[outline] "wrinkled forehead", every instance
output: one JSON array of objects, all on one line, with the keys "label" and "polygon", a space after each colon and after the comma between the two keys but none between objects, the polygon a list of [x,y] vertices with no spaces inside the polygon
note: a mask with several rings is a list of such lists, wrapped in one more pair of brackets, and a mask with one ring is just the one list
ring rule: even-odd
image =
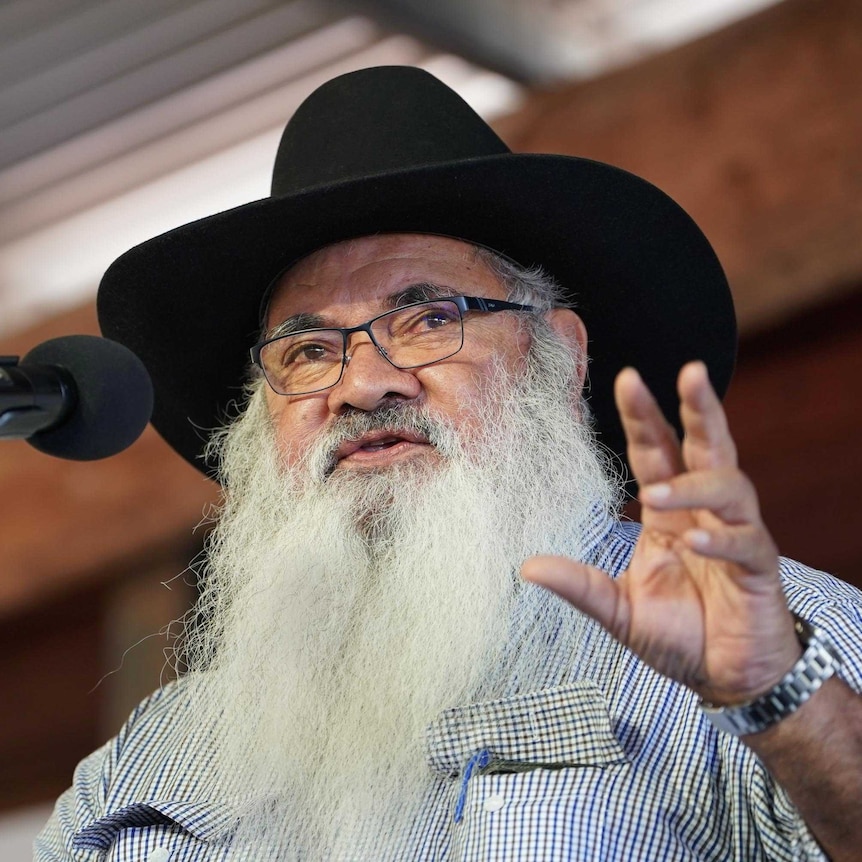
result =
[{"label": "wrinkled forehead", "polygon": [[296,314],[320,314],[331,308],[366,307],[386,307],[398,292],[418,284],[440,285],[443,293],[472,293],[499,298],[506,297],[500,279],[491,269],[476,246],[458,239],[424,234],[383,234],[352,239],[326,246],[297,261],[276,280],[269,294],[263,321],[267,329]]}]

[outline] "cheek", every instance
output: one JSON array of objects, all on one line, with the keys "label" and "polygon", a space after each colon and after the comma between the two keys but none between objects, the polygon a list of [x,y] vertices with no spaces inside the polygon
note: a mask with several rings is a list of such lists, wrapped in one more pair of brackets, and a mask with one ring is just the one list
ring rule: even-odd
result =
[{"label": "cheek", "polygon": [[487,397],[489,388],[495,379],[499,382],[500,371],[516,374],[525,368],[525,357],[516,351],[504,357],[497,350],[481,358],[475,357],[468,363],[453,363],[425,369],[419,374],[428,406],[451,423],[454,427],[468,432],[484,427]]},{"label": "cheek", "polygon": [[294,466],[314,443],[316,433],[322,428],[324,420],[318,401],[292,400],[286,397],[274,395],[268,399],[270,416],[276,436],[276,444],[281,462],[288,467]]},{"label": "cheek", "polygon": [[424,370],[427,376],[422,381],[429,405],[447,417],[455,427],[469,434],[489,431],[486,401],[489,387],[493,381],[500,383],[500,373],[503,372],[504,388],[508,377],[516,378],[526,370],[531,340],[529,334],[520,329],[508,333],[502,349],[499,332],[492,338],[475,340],[470,350],[463,351],[447,363]]}]

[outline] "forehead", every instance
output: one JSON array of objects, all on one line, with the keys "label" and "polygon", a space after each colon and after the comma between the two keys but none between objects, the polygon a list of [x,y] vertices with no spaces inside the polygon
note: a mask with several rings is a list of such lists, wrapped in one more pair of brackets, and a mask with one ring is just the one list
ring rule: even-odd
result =
[{"label": "forehead", "polygon": [[272,326],[295,314],[314,314],[328,317],[348,313],[353,307],[359,315],[383,307],[389,298],[413,284],[429,283],[453,289],[455,293],[476,294],[493,298],[505,298],[505,291],[499,279],[469,243],[446,237],[415,234],[387,234],[354,239],[324,247],[298,262],[282,276],[274,289],[268,308],[267,325]]}]

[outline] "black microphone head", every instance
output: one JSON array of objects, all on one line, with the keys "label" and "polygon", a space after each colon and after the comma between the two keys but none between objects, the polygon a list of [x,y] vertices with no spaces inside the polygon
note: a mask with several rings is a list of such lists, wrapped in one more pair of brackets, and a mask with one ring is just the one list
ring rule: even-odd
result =
[{"label": "black microphone head", "polygon": [[125,346],[105,338],[86,335],[72,335],[49,340],[32,349],[20,362],[29,364],[61,367],[74,379],[78,404],[61,424],[37,433],[28,438],[28,442],[41,452],[64,458],[78,460],[94,460],[110,456],[127,448],[141,435],[151,416],[153,404],[153,388],[148,372],[139,358]]}]

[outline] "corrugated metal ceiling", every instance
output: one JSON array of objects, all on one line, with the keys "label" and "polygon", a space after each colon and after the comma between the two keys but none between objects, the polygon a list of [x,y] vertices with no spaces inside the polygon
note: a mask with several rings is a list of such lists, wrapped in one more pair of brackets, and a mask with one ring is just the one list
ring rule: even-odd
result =
[{"label": "corrugated metal ceiling", "polygon": [[667,0],[455,0],[419,3],[412,0],[146,0],[17,0],[0,5],[0,278],[0,334],[7,333],[92,294],[102,270],[125,248],[175,225],[267,194],[272,158],[283,122],[309,91],[333,75],[356,68],[387,63],[419,64],[442,77],[488,118],[513,110],[524,91],[513,79],[533,81],[595,73],[673,41],[692,33],[772,0],[703,0],[698,4]]}]

